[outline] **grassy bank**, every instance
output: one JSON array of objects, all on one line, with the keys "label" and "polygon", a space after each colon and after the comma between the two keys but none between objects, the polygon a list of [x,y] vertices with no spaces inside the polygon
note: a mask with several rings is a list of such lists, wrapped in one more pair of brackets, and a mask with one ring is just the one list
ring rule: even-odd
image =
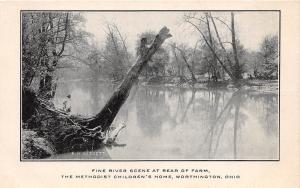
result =
[{"label": "grassy bank", "polygon": [[215,82],[207,80],[200,79],[193,83],[189,80],[184,79],[180,80],[179,78],[169,77],[158,77],[156,78],[152,78],[148,79],[144,78],[141,78],[139,83],[140,85],[149,86],[175,87],[185,88],[204,89],[231,89],[238,88],[251,89],[264,92],[277,92],[279,89],[279,81],[277,80],[272,80],[250,79],[243,79],[236,83],[230,80],[220,80],[217,82]]}]

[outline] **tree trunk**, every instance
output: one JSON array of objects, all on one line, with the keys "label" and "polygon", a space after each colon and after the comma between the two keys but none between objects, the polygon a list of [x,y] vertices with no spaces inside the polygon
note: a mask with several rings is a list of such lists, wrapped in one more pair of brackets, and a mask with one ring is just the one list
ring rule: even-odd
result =
[{"label": "tree trunk", "polygon": [[[187,59],[183,50],[176,46],[176,44],[173,44],[172,46],[174,55],[179,66],[179,61],[176,54],[176,48],[179,51],[184,61],[184,62],[188,69],[191,75],[192,80],[193,84],[197,81],[196,80],[195,76],[193,72],[193,70],[189,64],[188,65]],[[181,69],[181,75],[180,75],[182,78],[182,72],[183,72]]]},{"label": "tree trunk", "polygon": [[30,87],[22,87],[22,122],[27,122],[27,120],[31,118],[34,113],[36,112],[35,109],[38,103],[37,100],[37,98],[34,91],[30,89],[28,88]]},{"label": "tree trunk", "polygon": [[[213,57],[213,63],[212,61],[213,66],[212,69],[213,67],[212,76],[214,81],[217,82],[217,62],[215,53],[212,53]],[[214,51],[215,51],[215,47],[213,43],[211,32],[210,25],[208,17],[208,13],[205,14],[206,18],[207,26],[208,31],[209,39],[210,44],[213,50]]]},{"label": "tree trunk", "polygon": [[39,97],[44,99],[49,100],[53,98],[55,94],[56,86],[56,85],[53,80],[53,72],[50,72],[48,73],[40,79],[39,90]]},{"label": "tree trunk", "polygon": [[232,44],[234,57],[235,61],[234,70],[234,74],[237,79],[240,79],[241,77],[241,73],[239,61],[237,51],[235,35],[235,31],[234,18],[234,14],[235,13],[231,12],[231,24],[232,40]]},{"label": "tree trunk", "polygon": [[181,50],[181,54],[188,69],[191,74],[193,84],[194,83],[196,82],[196,80],[195,76],[191,67],[188,63],[186,58],[182,51]]},{"label": "tree trunk", "polygon": [[226,60],[228,61],[230,68],[232,68],[232,63],[229,56],[228,55],[226,50],[221,39],[217,28],[215,23],[214,19],[210,13],[210,17],[213,24],[214,28],[218,41],[226,56]]},{"label": "tree trunk", "polygon": [[232,80],[236,82],[237,80],[237,79],[234,74],[232,74],[224,64],[224,63],[218,56],[215,51],[209,43],[204,34],[199,27],[190,21],[187,20],[186,22],[189,23],[197,29],[201,35],[207,45],[211,51],[215,56],[217,60],[222,67],[225,71],[230,77]]},{"label": "tree trunk", "polygon": [[172,36],[169,32],[169,28],[163,27],[149,48],[146,47],[147,38],[142,38],[140,52],[135,65],[131,68],[121,84],[116,91],[115,91],[106,104],[98,114],[94,117],[83,121],[82,124],[89,128],[101,127],[102,131],[107,130],[110,126],[121,107],[124,103],[129,95],[131,88],[134,83],[138,78],[142,69],[150,59],[152,56],[163,43],[166,39]]},{"label": "tree trunk", "polygon": [[28,87],[30,87],[33,79],[35,75],[35,73],[33,69],[31,68],[28,70],[25,71],[27,72],[23,71],[25,72],[22,82],[23,86]]},{"label": "tree trunk", "polygon": [[[39,92],[39,96],[44,99],[49,100],[53,98],[55,94],[56,88],[56,84],[53,79],[54,78],[54,74],[58,61],[65,49],[66,42],[67,38],[69,35],[69,13],[66,13],[65,24],[65,28],[64,26],[65,33],[64,35],[61,49],[57,52],[57,47],[55,41],[56,40],[54,36],[56,36],[53,34],[47,38],[49,39],[46,40],[50,43],[50,48],[44,52],[44,56],[49,58],[46,59],[45,65],[47,69],[46,73],[42,74],[42,75],[40,79]],[[51,15],[49,15],[50,20],[49,22],[50,28],[52,31],[53,25],[53,21],[51,17]]]}]

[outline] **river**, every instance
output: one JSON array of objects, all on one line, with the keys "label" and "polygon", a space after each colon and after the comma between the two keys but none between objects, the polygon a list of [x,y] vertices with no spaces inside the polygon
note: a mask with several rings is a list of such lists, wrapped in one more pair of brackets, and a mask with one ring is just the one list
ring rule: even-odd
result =
[{"label": "river", "polygon": [[[101,160],[105,159],[122,160],[226,160],[278,160],[279,154],[278,98],[278,94],[274,93],[259,92],[250,90],[204,89],[200,90],[157,86],[133,86],[129,97],[112,124],[126,123],[126,128],[121,131],[116,140],[116,146],[102,148],[98,150],[55,155],[51,159],[90,159]],[[81,81],[59,82],[54,100],[56,108],[62,108],[67,95],[71,95],[70,103],[71,109],[71,114],[78,114],[86,116],[93,116],[101,109],[113,92],[114,87],[95,82]]]}]

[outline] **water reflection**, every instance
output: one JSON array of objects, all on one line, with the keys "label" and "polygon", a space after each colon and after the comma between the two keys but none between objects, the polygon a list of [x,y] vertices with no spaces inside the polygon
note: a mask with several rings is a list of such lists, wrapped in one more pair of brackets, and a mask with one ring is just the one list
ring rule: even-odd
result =
[{"label": "water reflection", "polygon": [[160,136],[161,131],[162,127],[162,123],[166,121],[169,116],[170,116],[169,107],[166,102],[165,91],[164,89],[143,87],[145,88],[140,88],[140,89],[136,97],[137,120],[137,124],[140,128],[145,136],[156,136],[156,137]]},{"label": "water reflection", "polygon": [[[116,118],[114,124],[123,122],[128,126],[119,135],[117,139],[118,145],[123,147],[116,147],[106,148],[105,150],[112,159],[278,159],[278,95],[274,93],[265,93],[249,90],[240,90],[236,91],[222,90],[203,90],[147,86],[134,86],[130,94],[129,98],[121,109]],[[55,99],[55,104],[58,108],[62,103],[64,97],[71,93],[72,96],[72,103],[71,113],[89,116],[96,114],[104,105],[113,91],[114,87],[101,84],[94,82],[75,82],[71,83],[59,83]],[[91,154],[88,158],[101,159],[106,158]],[[69,158],[76,158],[70,154]],[[102,149],[94,152],[104,151]]]}]

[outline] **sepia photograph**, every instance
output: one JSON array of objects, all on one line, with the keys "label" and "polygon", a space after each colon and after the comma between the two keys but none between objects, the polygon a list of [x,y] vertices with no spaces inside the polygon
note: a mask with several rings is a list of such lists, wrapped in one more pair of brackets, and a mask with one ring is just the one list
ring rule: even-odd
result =
[{"label": "sepia photograph", "polygon": [[151,11],[141,10],[99,10],[61,11],[53,10],[21,10],[20,15],[20,64],[21,110],[20,131],[20,161],[84,161],[88,160],[111,161],[181,161],[278,161],[280,157],[279,97],[280,93],[280,10],[195,10],[191,11],[177,10],[156,10]]}]

